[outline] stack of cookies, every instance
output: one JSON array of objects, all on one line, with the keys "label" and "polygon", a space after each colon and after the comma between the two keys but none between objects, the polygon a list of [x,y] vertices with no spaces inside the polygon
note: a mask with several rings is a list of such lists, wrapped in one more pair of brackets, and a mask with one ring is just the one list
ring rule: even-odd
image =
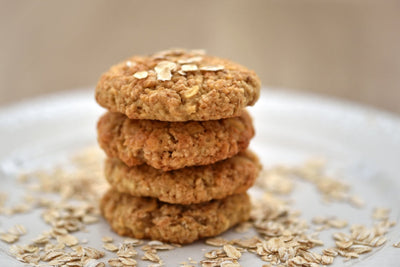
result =
[{"label": "stack of cookies", "polygon": [[254,130],[250,116],[245,110],[246,106],[255,104],[259,96],[260,81],[254,72],[230,61],[206,55],[203,51],[170,50],[157,53],[150,56],[137,56],[114,66],[107,72],[103,74],[96,88],[96,99],[99,104],[109,110],[98,122],[98,140],[101,147],[106,153],[105,175],[112,188],[104,195],[101,203],[102,214],[118,234],[139,238],[147,238],[176,243],[190,243],[200,238],[218,235],[234,225],[249,219],[250,201],[246,192],[253,184],[261,167],[256,156],[247,149],[250,140],[254,135]]}]

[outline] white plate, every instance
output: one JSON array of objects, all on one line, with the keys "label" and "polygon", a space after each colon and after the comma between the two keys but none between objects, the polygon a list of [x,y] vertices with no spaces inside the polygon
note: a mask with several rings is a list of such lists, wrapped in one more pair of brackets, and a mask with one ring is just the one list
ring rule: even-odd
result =
[{"label": "white plate", "polygon": [[[367,206],[361,210],[354,209],[348,205],[335,203],[327,206],[319,201],[320,197],[310,186],[302,186],[296,189],[294,196],[296,207],[302,210],[303,218],[310,219],[313,215],[326,214],[336,215],[349,221],[370,223],[371,208],[378,206],[386,206],[392,209],[391,218],[399,222],[400,184],[400,120],[395,116],[367,108],[313,96],[300,95],[288,92],[264,90],[261,98],[254,108],[250,108],[258,132],[250,147],[258,153],[265,167],[279,163],[297,164],[308,158],[316,156],[327,158],[330,168],[338,172],[353,185],[354,192],[367,199]],[[17,196],[19,191],[14,179],[17,172],[23,168],[43,166],[82,147],[96,143],[95,124],[98,118],[104,111],[95,104],[92,90],[83,90],[43,97],[4,108],[0,112],[0,191],[14,192]],[[392,247],[393,243],[400,241],[400,230],[397,226],[388,233],[388,241],[383,247],[364,257],[344,263],[341,259],[336,259],[334,266],[399,266],[400,258],[400,250]],[[10,217],[0,216],[0,229],[6,229],[17,223],[28,223],[29,234],[21,239],[23,243],[28,241],[47,227],[39,218],[38,212],[31,213]],[[201,241],[183,248],[159,254],[166,262],[166,266],[175,266],[191,257],[195,260],[202,259],[204,245]],[[89,245],[101,248],[100,238],[104,235],[113,235],[104,221],[90,227]],[[8,246],[0,241],[0,266],[24,266],[7,254]],[[243,266],[262,266],[261,261],[254,255],[246,253],[240,261]],[[228,232],[225,236],[230,237],[238,234]]]}]

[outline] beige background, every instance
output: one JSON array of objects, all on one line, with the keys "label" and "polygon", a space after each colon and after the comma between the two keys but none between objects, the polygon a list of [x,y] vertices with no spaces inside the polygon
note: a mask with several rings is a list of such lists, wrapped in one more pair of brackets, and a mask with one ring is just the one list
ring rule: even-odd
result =
[{"label": "beige background", "polygon": [[335,96],[357,101],[400,113],[400,1],[333,0],[219,1],[192,1],[180,0],[158,1],[114,1],[96,0],[42,1],[0,0],[0,105],[49,92],[94,85],[100,74],[112,64],[133,54],[149,53],[171,47],[204,48],[210,53],[235,60],[256,70],[266,86],[283,87]]}]

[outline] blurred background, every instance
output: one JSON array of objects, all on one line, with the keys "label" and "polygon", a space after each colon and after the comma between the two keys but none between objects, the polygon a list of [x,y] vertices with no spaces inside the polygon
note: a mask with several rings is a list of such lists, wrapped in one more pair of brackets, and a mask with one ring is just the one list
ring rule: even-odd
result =
[{"label": "blurred background", "polygon": [[211,54],[232,59],[255,70],[261,78],[264,86],[276,88],[284,88],[342,98],[373,106],[400,114],[400,1],[336,0],[282,0],[204,1],[170,0],[166,1],[102,0],[72,0],[66,1],[50,0],[10,1],[0,0],[0,106],[46,93],[83,87],[94,87],[99,77],[109,66],[134,54],[146,54],[172,47],[195,48],[204,48]]}]

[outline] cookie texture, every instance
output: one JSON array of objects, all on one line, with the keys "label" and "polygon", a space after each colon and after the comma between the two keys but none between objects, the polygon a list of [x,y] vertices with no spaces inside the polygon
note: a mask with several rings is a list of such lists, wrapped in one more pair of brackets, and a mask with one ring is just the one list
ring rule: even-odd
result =
[{"label": "cookie texture", "polygon": [[102,116],[99,121],[97,126],[98,134],[98,141],[101,147],[106,153],[108,157],[118,158],[129,166],[139,165],[145,163],[155,168],[166,171],[183,168],[187,166],[191,166],[211,164],[233,156],[247,148],[250,140],[254,135],[254,130],[251,118],[245,110],[239,117],[210,121],[167,122],[148,120],[132,120],[120,113],[115,113],[109,112]]},{"label": "cookie texture", "polygon": [[170,50],[157,53],[150,56],[135,56],[112,67],[102,75],[96,87],[95,98],[100,105],[113,112],[125,113],[131,119],[143,119],[167,121],[210,120],[216,120],[240,115],[243,108],[256,102],[259,97],[260,89],[260,81],[255,72],[228,60],[206,55],[198,51]]},{"label": "cookie texture", "polygon": [[141,239],[146,238],[167,242],[183,244],[192,242],[198,239],[217,235],[225,231],[229,228],[238,223],[248,220],[251,206],[248,195],[244,194],[234,195],[221,200],[213,200],[202,204],[184,205],[176,205],[165,203],[153,198],[134,197],[111,189],[103,197],[100,206],[102,214],[109,223],[114,231],[120,235],[128,236]]},{"label": "cookie texture", "polygon": [[120,192],[129,194],[135,196],[150,197],[157,198],[162,201],[174,204],[191,204],[205,202],[215,199],[221,199],[233,194],[238,194],[243,193],[254,184],[256,178],[260,170],[261,166],[256,155],[249,151],[245,151],[231,158],[209,165],[193,167],[189,167],[173,171],[165,172],[144,164],[139,166],[129,167],[117,159],[107,158],[105,166],[105,175],[111,186]]}]

